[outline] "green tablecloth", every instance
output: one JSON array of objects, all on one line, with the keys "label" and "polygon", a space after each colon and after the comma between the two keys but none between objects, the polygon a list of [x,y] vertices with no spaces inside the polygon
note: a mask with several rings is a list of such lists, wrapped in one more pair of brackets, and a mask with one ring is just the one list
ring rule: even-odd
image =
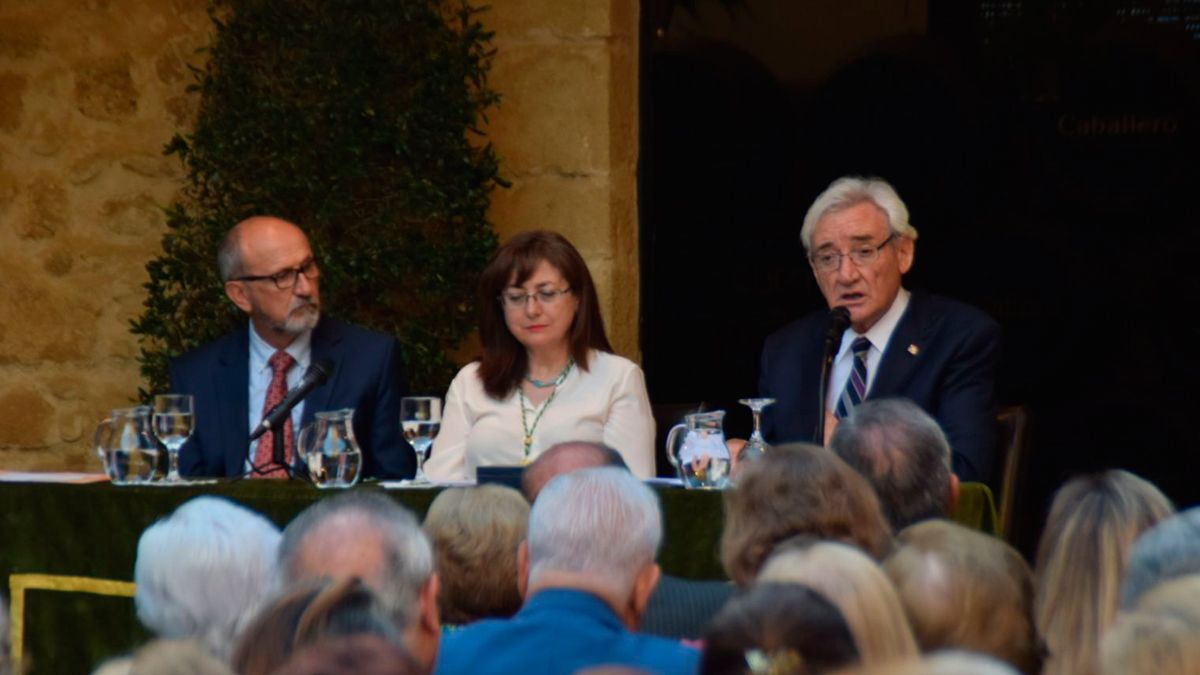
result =
[{"label": "green tablecloth", "polygon": [[[236,481],[203,486],[155,487],[115,487],[106,483],[83,485],[28,483],[0,483],[0,525],[4,543],[0,547],[0,570],[10,589],[15,575],[45,575],[54,585],[62,576],[131,582],[137,542],[141,531],[185,501],[200,494],[221,494],[260,512],[281,526],[325,493],[301,482]],[[124,652],[148,639],[135,616],[131,598],[64,590],[25,590],[22,615],[12,617],[24,627],[21,648],[30,673],[87,673],[102,659]],[[694,579],[724,579],[717,552],[723,519],[721,493],[658,487],[665,523],[665,540],[658,560],[667,574]],[[995,512],[990,493],[983,485],[967,483],[955,520],[994,533]],[[422,516],[438,491],[426,489],[388,490],[388,494]],[[382,489],[368,484],[355,489]]]}]

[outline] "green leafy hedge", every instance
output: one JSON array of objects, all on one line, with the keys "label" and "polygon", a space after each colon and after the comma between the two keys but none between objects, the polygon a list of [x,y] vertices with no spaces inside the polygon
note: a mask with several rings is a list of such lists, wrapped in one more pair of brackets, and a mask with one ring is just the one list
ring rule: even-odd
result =
[{"label": "green leafy hedge", "polygon": [[145,311],[131,326],[141,343],[142,396],[167,390],[167,359],[231,330],[246,320],[225,297],[215,263],[217,244],[231,225],[253,214],[274,214],[296,222],[308,232],[322,267],[322,298],[326,310],[350,321],[396,335],[404,346],[413,390],[441,394],[455,370],[446,353],[475,327],[474,293],[478,274],[497,244],[486,216],[491,188],[500,183],[497,157],[477,126],[499,96],[487,86],[491,37],[465,0],[218,0],[209,6],[215,29],[205,69],[194,69],[201,106],[193,133],[176,135],[165,148],[184,162],[188,175],[182,198],[168,209],[162,255],[150,262]]}]

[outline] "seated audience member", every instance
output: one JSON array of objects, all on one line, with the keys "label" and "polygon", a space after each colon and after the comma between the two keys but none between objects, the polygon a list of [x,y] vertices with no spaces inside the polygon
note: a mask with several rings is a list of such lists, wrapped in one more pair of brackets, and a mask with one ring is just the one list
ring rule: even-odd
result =
[{"label": "seated audience member", "polygon": [[836,542],[812,542],[807,544],[783,544],[765,563],[756,583],[799,583],[810,587],[831,601],[845,618],[855,638],[863,664],[881,663],[898,659],[916,657],[920,652],[895,589],[890,580],[875,562],[856,548]]},{"label": "seated audience member", "polygon": [[661,516],[656,494],[627,471],[610,467],[579,470],[556,477],[545,486],[531,510],[527,540],[520,548],[520,579],[526,603],[513,618],[482,620],[445,636],[436,669],[443,675],[529,672],[550,675],[571,673],[595,665],[626,665],[661,673],[693,673],[697,667],[698,653],[675,642],[634,632],[660,574],[655,558],[662,535]]},{"label": "seated audience member", "polygon": [[891,549],[891,533],[873,490],[864,478],[825,447],[803,444],[787,444],[775,447],[760,460],[741,468],[737,484],[724,493],[725,520],[721,540],[721,558],[727,574],[739,587],[746,587],[753,581],[762,564],[780,542],[801,535],[840,541],[857,546],[876,559],[882,559]]},{"label": "seated audience member", "polygon": [[559,233],[541,230],[518,233],[501,246],[480,276],[479,291],[481,357],[458,372],[446,394],[442,424],[424,469],[431,480],[473,480],[479,466],[513,466],[529,462],[558,442],[581,439],[601,443],[619,450],[633,473],[646,479],[655,475],[654,420],[641,368],[613,351],[604,329],[598,296],[585,261],[572,244]]},{"label": "seated audience member", "polygon": [[422,675],[426,672],[400,647],[381,636],[369,634],[360,634],[339,638],[327,639],[296,651],[282,667],[272,675]]},{"label": "seated audience member", "polygon": [[295,650],[327,639],[362,634],[377,635],[398,645],[402,640],[390,614],[377,597],[358,577],[343,577],[335,580],[327,579],[298,585],[264,609],[247,628],[233,652],[232,665],[239,675],[271,675],[284,665]]},{"label": "seated audience member", "polygon": [[357,575],[374,591],[403,634],[405,648],[421,665],[431,666],[436,656],[441,630],[437,604],[438,583],[432,547],[413,514],[384,494],[360,490],[322,499],[301,513],[285,528],[279,554],[281,581],[286,586],[305,580]]},{"label": "seated audience member", "polygon": [[603,444],[587,441],[567,441],[553,445],[523,470],[521,481],[522,490],[530,504],[535,501],[542,487],[554,477],[579,469],[606,466],[629,469],[618,451]]},{"label": "seated audience member", "polygon": [[1200,659],[1200,626],[1188,618],[1164,614],[1136,612],[1122,618],[1105,636],[1102,642],[1100,675],[1194,675]]},{"label": "seated audience member", "polygon": [[952,512],[958,496],[959,482],[951,470],[951,449],[944,433],[935,419],[907,399],[865,400],[837,425],[829,446],[835,453],[865,477],[875,490],[888,521],[896,531],[921,520],[944,517]]},{"label": "seated audience member", "polygon": [[450,624],[466,624],[482,618],[511,616],[521,607],[521,598],[517,583],[517,548],[525,538],[530,506],[517,490],[497,485],[486,484],[469,488],[451,488],[440,493],[431,504],[425,517],[424,528],[433,543],[440,583],[438,600],[441,621]]},{"label": "seated audience member", "polygon": [[1032,576],[1027,564],[1017,551],[999,539],[945,520],[929,520],[907,528],[898,534],[899,549],[884,562],[884,569],[895,585],[919,645],[926,651],[957,648],[983,652],[1005,661],[1027,674],[1036,673],[1040,666],[1039,646],[1032,619]]},{"label": "seated audience member", "polygon": [[[722,581],[692,580],[663,574],[651,597],[639,628],[644,633],[677,639],[698,639],[709,621],[733,594],[733,586]],[[550,480],[559,475],[584,468],[611,466],[626,469],[620,454],[604,445],[585,441],[571,441],[554,445],[524,470],[522,477],[522,489],[531,502],[535,500],[542,487]]]},{"label": "seated audience member", "polygon": [[1178,577],[1193,574],[1200,574],[1200,505],[1179,513],[1163,520],[1145,532],[1135,541],[1121,588],[1121,609],[1131,609],[1136,605],[1141,595],[1157,584]]},{"label": "seated audience member", "polygon": [[230,649],[247,622],[266,600],[276,573],[276,557],[281,536],[277,527],[261,515],[221,497],[201,496],[190,500],[145,530],[139,539],[134,572],[136,587],[134,600],[140,622],[159,637],[171,639],[195,638],[222,661],[228,659]]},{"label": "seated audience member", "polygon": [[857,662],[859,654],[850,626],[834,604],[817,591],[799,583],[765,583],[755,584],[743,594],[732,599],[717,615],[705,635],[701,671],[705,675],[740,675],[744,673],[770,673],[774,675],[808,675],[828,672]]},{"label": "seated audience member", "polygon": [[1034,613],[1036,625],[1048,652],[1043,674],[1048,675],[1067,675],[1098,672],[1100,637],[1112,623],[1117,611],[1120,587],[1134,539],[1174,511],[1170,501],[1153,485],[1125,471],[1111,470],[1071,480],[1056,492],[1039,545],[1036,564]]},{"label": "seated audience member", "polygon": [[223,661],[214,656],[206,646],[192,639],[180,640],[156,639],[140,647],[132,656],[113,659],[103,664],[93,675],[235,675],[229,666]]}]

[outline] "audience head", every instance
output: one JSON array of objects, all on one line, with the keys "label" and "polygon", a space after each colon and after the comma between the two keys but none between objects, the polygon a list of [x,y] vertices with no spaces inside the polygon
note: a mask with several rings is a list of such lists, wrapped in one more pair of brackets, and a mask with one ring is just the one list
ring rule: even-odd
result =
[{"label": "audience head", "polygon": [[736,485],[724,493],[725,523],[721,538],[721,560],[729,577],[742,588],[749,585],[772,550],[784,540],[803,535],[853,544],[879,560],[891,549],[891,533],[881,511],[878,499],[865,479],[825,447],[805,444],[777,445],[760,460],[740,468]]},{"label": "audience head", "polygon": [[434,499],[425,517],[424,528],[432,540],[440,579],[439,606],[441,621],[452,624],[466,624],[481,618],[512,616],[520,607],[522,602],[517,583],[517,550],[526,535],[530,506],[516,489],[485,483],[476,487],[446,489]]},{"label": "audience head", "polygon": [[1133,543],[1139,535],[1174,512],[1170,501],[1153,485],[1125,471],[1111,470],[1071,480],[1059,489],[1054,498],[1037,553],[1034,615],[1038,630],[1048,650],[1047,675],[1061,673],[1092,673],[1097,671],[1100,639],[1115,617],[1119,602],[1119,591]]},{"label": "audience head", "polygon": [[238,308],[249,316],[259,336],[276,348],[286,347],[298,335],[316,326],[320,311],[319,270],[307,237],[296,225],[273,216],[255,216],[238,223],[227,234],[218,252],[218,265],[227,296]]},{"label": "audience head", "polygon": [[556,444],[537,457],[522,473],[522,490],[530,503],[534,502],[543,486],[553,478],[559,475],[584,468],[611,466],[627,469],[627,465],[618,451],[603,444],[587,441],[569,441]]},{"label": "audience head", "polygon": [[233,671],[224,661],[219,659],[205,646],[193,640],[176,640],[156,639],[141,647],[127,661],[127,674],[132,675],[233,675]]},{"label": "audience head", "polygon": [[134,572],[136,587],[134,601],[140,621],[155,634],[170,639],[194,638],[222,660],[228,657],[230,647],[248,620],[266,600],[275,574],[280,535],[278,528],[264,517],[224,498],[201,496],[190,500],[145,530],[139,540]]},{"label": "audience head", "polygon": [[264,609],[247,628],[233,652],[231,663],[239,675],[270,675],[283,665],[297,649],[330,638],[363,634],[377,635],[396,643],[400,643],[400,635],[391,617],[374,593],[357,577],[343,577],[299,584]]},{"label": "audience head", "polygon": [[781,675],[804,675],[827,672],[856,662],[859,654],[851,629],[835,605],[815,590],[798,583],[760,583],[729,601],[715,616],[705,636],[701,670],[704,675],[741,675],[745,673],[769,673]]},{"label": "audience head", "polygon": [[951,449],[944,433],[936,421],[918,406],[907,399],[866,400],[855,407],[850,415],[839,422],[831,438],[830,447],[840,457],[865,477],[876,491],[885,515],[893,528],[899,530],[921,520],[947,516],[957,498],[958,480],[951,470]]},{"label": "audience head", "polygon": [[[1200,662],[1200,609],[1191,604],[1184,605],[1174,600],[1170,605],[1161,607],[1152,606],[1121,614],[1104,636],[1101,643],[1100,675],[1192,675]],[[1163,587],[1173,586],[1185,580],[1181,578],[1164,583]],[[1194,593],[1188,600],[1193,604],[1196,599]]]},{"label": "audience head", "polygon": [[1121,609],[1129,609],[1136,605],[1141,595],[1157,584],[1177,577],[1200,573],[1200,505],[1166,518],[1148,530],[1135,541],[1121,588]]},{"label": "audience head", "polygon": [[425,672],[404,650],[392,642],[378,635],[368,634],[359,634],[344,637],[328,639],[298,650],[290,657],[286,664],[272,675],[419,675]]},{"label": "audience head", "polygon": [[382,493],[359,490],[320,500],[299,514],[285,529],[278,556],[283,584],[290,585],[305,580],[340,577],[350,575],[360,577],[377,595],[397,626],[405,631],[407,650],[422,663],[433,663],[441,629],[437,606],[438,579],[434,571],[434,557],[431,544],[412,513]]},{"label": "audience head", "polygon": [[[478,301],[481,313],[480,332],[482,351],[479,373],[485,391],[494,398],[504,399],[517,387],[527,372],[528,350],[537,348],[548,341],[567,347],[578,366],[587,370],[589,350],[613,351],[606,335],[595,286],[584,259],[566,238],[555,232],[539,230],[518,233],[500,247],[481,275]],[[524,304],[507,307],[501,295],[507,291],[518,293],[531,280],[540,284],[542,274],[548,275],[543,290],[569,292],[540,299],[527,299]],[[523,329],[521,317],[532,311],[540,311],[552,320],[546,329],[532,334]]]},{"label": "audience head", "polygon": [[660,573],[654,561],[662,536],[661,514],[656,494],[627,471],[612,466],[579,470],[558,476],[545,485],[531,511],[527,539],[521,550],[521,569],[527,597],[545,588],[566,587],[589,591],[605,599],[631,629],[635,629]]},{"label": "audience head", "polygon": [[947,650],[930,654],[920,659],[908,659],[881,664],[867,665],[838,672],[837,675],[1014,675],[1018,674],[1010,665],[982,654],[966,651]]},{"label": "audience head", "polygon": [[835,542],[814,542],[809,543],[784,543],[764,564],[757,583],[767,582],[804,584],[822,594],[836,606],[850,627],[863,662],[867,664],[917,656],[919,652],[911,629],[893,584],[876,562],[854,547]]},{"label": "audience head", "polygon": [[1040,665],[1040,650],[1032,619],[1032,577],[1028,566],[1017,551],[999,539],[945,520],[929,520],[906,528],[898,535],[899,549],[884,563],[884,570],[894,582],[919,644],[924,651],[953,648],[978,651],[1008,662],[1024,673],[1035,673]]}]

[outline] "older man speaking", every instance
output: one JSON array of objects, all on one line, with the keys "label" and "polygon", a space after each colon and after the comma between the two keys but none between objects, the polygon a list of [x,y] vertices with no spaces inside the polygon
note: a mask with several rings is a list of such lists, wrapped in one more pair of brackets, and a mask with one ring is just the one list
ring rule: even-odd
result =
[{"label": "older man speaking", "polygon": [[[855,405],[868,398],[901,397],[912,400],[936,418],[948,436],[954,455],[954,472],[964,480],[988,480],[995,443],[994,379],[1000,352],[1000,326],[983,312],[956,301],[903,289],[901,280],[913,265],[917,230],[908,222],[908,210],[891,185],[877,178],[841,177],[815,200],[806,215],[800,236],[817,283],[830,308],[846,308],[850,326],[831,326],[831,312],[814,312],[767,338],[762,357],[760,395],[778,400],[765,416],[766,433],[773,442],[826,441],[840,418],[847,416]],[[826,343],[834,350],[825,401],[817,401]],[[816,423],[823,418],[825,438],[815,438]]]}]

